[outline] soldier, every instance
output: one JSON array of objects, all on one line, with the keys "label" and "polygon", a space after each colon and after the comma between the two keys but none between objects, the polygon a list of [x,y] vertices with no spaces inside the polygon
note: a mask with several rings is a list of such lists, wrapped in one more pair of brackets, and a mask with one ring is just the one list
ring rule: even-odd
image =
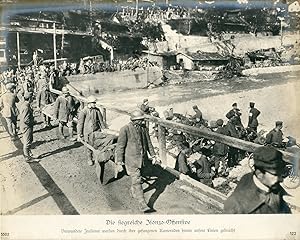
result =
[{"label": "soldier", "polygon": [[257,118],[260,114],[260,111],[254,107],[255,105],[255,103],[254,102],[250,102],[249,106],[250,106],[249,114],[248,127],[249,128],[256,132],[257,133],[258,122]]},{"label": "soldier", "polygon": [[224,204],[224,213],[231,214],[268,214],[291,213],[291,211],[287,204],[283,199],[283,197],[286,193],[279,183],[283,181],[282,175],[285,167],[285,163],[282,158],[282,153],[277,150],[273,147],[267,146],[262,146],[255,150],[254,155],[254,173],[249,173],[243,176],[232,194],[226,201]]},{"label": "soldier", "polygon": [[24,95],[24,100],[21,105],[20,108],[20,127],[22,132],[23,148],[23,154],[25,158],[26,162],[30,163],[33,162],[38,162],[39,160],[33,157],[31,151],[31,145],[33,141],[33,130],[34,122],[33,111],[31,107],[32,97],[32,93],[27,91]]},{"label": "soldier", "polygon": [[[78,141],[80,141],[83,137],[85,142],[90,143],[91,141],[90,137],[93,132],[100,131],[103,129],[107,128],[106,124],[104,123],[102,114],[99,108],[96,107],[96,103],[97,99],[93,96],[89,96],[87,100],[87,105],[79,114],[78,123],[77,127]],[[86,148],[86,150],[88,157],[88,165],[92,166],[94,163],[93,157],[93,153],[90,149]]]},{"label": "soldier", "polygon": [[17,136],[16,130],[17,128],[17,120],[18,110],[16,106],[16,102],[20,102],[14,91],[15,89],[15,84],[11,83],[9,83],[5,85],[7,91],[1,96],[0,101],[0,108],[2,112],[2,115],[5,119],[7,124],[8,132],[10,136],[12,141],[16,140]]},{"label": "soldier", "polygon": [[[232,117],[225,126],[226,131],[226,135],[236,138],[239,138],[239,134],[237,130],[236,129],[236,125],[237,125],[239,120],[238,119],[237,117]],[[237,148],[231,147],[229,147],[228,158],[228,167],[234,167],[238,162],[239,153]]]},{"label": "soldier", "polygon": [[243,114],[239,111],[241,110],[237,107],[237,103],[233,103],[232,105],[232,109],[226,114],[226,116],[229,120],[233,118],[237,119],[235,120],[236,122],[236,126],[240,126],[243,127],[241,120],[241,117],[239,117]]},{"label": "soldier", "polygon": [[145,114],[149,114],[150,116],[151,111],[150,110],[149,103],[148,99],[144,99],[142,104],[141,104],[140,108]]},{"label": "soldier", "polygon": [[156,159],[154,149],[152,144],[150,138],[148,131],[146,130],[144,121],[145,117],[141,110],[136,110],[131,113],[131,122],[121,128],[116,149],[116,162],[120,170],[121,170],[124,163],[128,174],[131,176],[132,185],[131,186],[130,192],[133,198],[136,198],[139,204],[139,210],[145,213],[151,211],[145,200],[141,180],[141,171],[145,169],[149,165],[148,152],[152,158],[152,159]]},{"label": "soldier", "polygon": [[269,144],[275,147],[281,148],[284,147],[283,140],[283,134],[281,130],[283,127],[283,122],[281,121],[276,121],[275,126],[275,128],[270,131],[266,136],[266,144]]},{"label": "soldier", "polygon": [[191,174],[191,172],[188,166],[188,162],[187,160],[190,156],[192,154],[192,150],[189,147],[189,145],[186,141],[182,146],[182,148],[178,155],[177,156],[176,160],[175,167],[174,169],[184,174],[189,175]]},{"label": "soldier", "polygon": [[[211,159],[214,164],[216,170],[216,174],[217,174],[220,167],[220,163],[222,163],[223,171],[220,173],[219,174],[221,175],[225,174],[226,167],[226,160],[229,148],[228,147],[228,146],[222,143],[218,142],[216,142],[213,147],[212,152],[213,156],[212,159]],[[226,135],[227,133],[227,131],[224,126],[223,128],[223,123],[224,123],[222,119],[218,119],[216,122],[217,126],[217,128],[215,132],[221,134]]]},{"label": "soldier", "polygon": [[[45,84],[44,84],[38,92],[37,95],[37,105],[40,111],[42,112],[42,110],[46,105],[50,104],[54,101],[52,95],[52,94],[49,89],[49,85],[47,83]],[[47,115],[43,114],[43,128],[51,127],[51,122],[50,124],[51,119]]]},{"label": "soldier", "polygon": [[54,118],[58,119],[59,121],[59,129],[60,137],[61,139],[65,139],[65,137],[63,131],[64,126],[68,126],[69,132],[70,141],[76,141],[76,140],[73,136],[73,119],[74,115],[75,115],[77,102],[74,97],[71,96],[67,87],[63,87],[62,90],[62,95],[57,98],[55,103],[54,114]]},{"label": "soldier", "polygon": [[200,155],[199,158],[194,161],[190,162],[189,165],[191,169],[191,176],[202,183],[210,187],[214,187],[213,186],[212,178],[214,177],[215,173],[211,167],[210,168],[210,164],[206,156],[200,151],[197,152],[201,154]]},{"label": "soldier", "polygon": [[199,109],[197,105],[195,105],[194,104],[193,109],[195,112],[195,114],[190,118],[192,122],[193,121],[196,124],[200,124],[200,126],[203,122],[203,118],[202,113]]}]

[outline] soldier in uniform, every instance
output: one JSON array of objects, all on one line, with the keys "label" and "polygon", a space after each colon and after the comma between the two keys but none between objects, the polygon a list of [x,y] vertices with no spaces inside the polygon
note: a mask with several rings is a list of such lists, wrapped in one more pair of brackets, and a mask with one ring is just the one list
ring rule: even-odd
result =
[{"label": "soldier in uniform", "polygon": [[[45,83],[38,92],[37,95],[37,105],[41,112],[43,108],[44,107],[49,104],[51,104],[54,100],[52,96],[52,94],[49,89],[49,85],[46,83]],[[43,114],[43,128],[46,128],[51,126],[51,122],[50,124],[51,119],[47,115]]]},{"label": "soldier in uniform", "polygon": [[286,193],[279,183],[283,181],[282,175],[285,167],[285,163],[282,158],[282,153],[273,147],[269,146],[263,146],[256,149],[254,153],[254,173],[249,173],[243,176],[232,194],[226,201],[224,204],[224,213],[231,214],[268,214],[291,213],[291,211],[287,204],[283,199],[283,197]]},{"label": "soldier in uniform", "polygon": [[[211,160],[214,164],[216,170],[216,174],[218,174],[222,175],[225,174],[226,167],[226,160],[229,148],[228,147],[228,146],[222,143],[218,142],[216,142],[213,147],[212,152],[213,156]],[[216,122],[217,126],[217,128],[215,132],[220,134],[227,135],[227,131],[224,126],[223,128],[223,123],[224,123],[222,119],[218,119]],[[220,167],[220,163],[222,163],[223,171],[220,173],[218,171]]]},{"label": "soldier in uniform", "polygon": [[76,141],[76,140],[73,136],[73,118],[76,110],[77,102],[74,97],[71,96],[67,87],[63,87],[62,90],[62,95],[57,98],[55,104],[54,113],[54,117],[59,120],[59,129],[60,137],[61,139],[65,139],[65,137],[63,131],[64,126],[67,126],[69,131],[69,136],[71,141]]},{"label": "soldier in uniform", "polygon": [[[89,96],[87,100],[87,105],[79,114],[78,122],[77,127],[78,141],[80,141],[83,137],[85,142],[90,143],[91,141],[90,137],[93,132],[100,131],[103,129],[107,128],[106,124],[104,123],[102,114],[99,108],[96,107],[96,103],[97,99],[93,96]],[[94,163],[93,157],[93,153],[90,149],[86,148],[87,155],[88,159],[88,165],[92,166]]]},{"label": "soldier in uniform", "polygon": [[284,147],[283,140],[283,134],[281,130],[283,127],[283,122],[281,121],[276,121],[275,126],[275,128],[270,131],[266,136],[266,144],[269,144],[275,147],[281,148]]},{"label": "soldier in uniform", "polygon": [[141,104],[140,108],[145,114],[149,114],[150,116],[151,110],[150,106],[149,108],[149,103],[148,99],[144,99],[142,104]]},{"label": "soldier in uniform", "polygon": [[16,140],[17,136],[16,130],[17,128],[17,120],[18,110],[16,106],[16,102],[20,102],[14,91],[15,89],[15,84],[11,83],[9,83],[5,85],[7,91],[1,96],[0,101],[0,107],[2,114],[6,121],[7,127],[8,132],[11,138],[11,140]]},{"label": "soldier in uniform", "polygon": [[24,100],[21,104],[20,109],[20,127],[22,132],[23,152],[26,162],[30,163],[31,162],[35,162],[39,161],[39,160],[33,157],[31,151],[31,145],[33,141],[33,130],[34,122],[33,111],[31,106],[32,98],[33,96],[31,92],[26,92],[24,95]]},{"label": "soldier in uniform", "polygon": [[194,104],[193,109],[195,113],[193,116],[192,115],[190,119],[194,124],[195,126],[200,127],[204,122],[203,118],[202,113],[196,104],[195,106]]},{"label": "soldier in uniform", "polygon": [[145,127],[144,121],[145,117],[141,110],[136,110],[131,113],[131,122],[121,128],[120,133],[118,139],[116,150],[116,162],[120,169],[122,169],[122,165],[125,164],[126,169],[131,178],[132,182],[130,192],[133,198],[137,199],[139,206],[140,211],[145,212],[151,211],[145,200],[141,180],[141,172],[149,165],[148,152],[152,158],[152,159],[156,159],[154,149],[150,139],[149,133]]},{"label": "soldier in uniform", "polygon": [[258,122],[257,118],[260,114],[260,111],[254,107],[255,105],[255,103],[254,102],[250,102],[249,118],[248,123],[248,128],[252,129],[256,134],[257,132]]},{"label": "soldier in uniform", "polygon": [[[225,126],[226,131],[226,135],[236,138],[239,138],[239,134],[237,130],[236,129],[236,125],[237,125],[239,121],[236,117],[232,117]],[[233,147],[229,147],[228,158],[228,167],[234,167],[238,162],[239,153],[238,149]]]},{"label": "soldier in uniform", "polygon": [[242,129],[243,127],[241,120],[241,117],[239,117],[243,114],[239,111],[241,110],[237,107],[237,103],[233,103],[232,105],[232,109],[226,114],[226,116],[229,120],[233,118],[237,119],[235,120],[236,122],[236,126],[240,126]]}]

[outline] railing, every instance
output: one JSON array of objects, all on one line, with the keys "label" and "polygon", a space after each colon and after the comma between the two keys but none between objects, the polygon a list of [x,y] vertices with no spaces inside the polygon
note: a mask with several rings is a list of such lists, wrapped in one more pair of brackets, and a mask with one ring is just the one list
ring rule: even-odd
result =
[{"label": "railing", "polygon": [[[146,120],[158,124],[158,136],[160,157],[165,164],[166,162],[167,151],[166,148],[166,138],[165,136],[166,128],[172,128],[196,136],[216,141],[217,142],[223,143],[229,146],[249,152],[253,152],[259,147],[261,147],[261,145],[252,142],[246,141],[214,132],[208,130],[190,126],[184,124],[178,123],[172,121],[166,120],[148,115],[146,115]],[[130,115],[130,112],[116,108],[108,107],[98,104],[96,105],[102,110],[104,120],[107,121],[107,110],[111,111],[125,115]],[[289,163],[294,163],[295,160],[299,160],[296,155],[286,151],[280,150],[282,152],[284,160]],[[87,102],[87,98],[80,96],[74,95],[79,101],[84,103]],[[50,91],[56,94],[61,94],[61,92],[52,88]]]},{"label": "railing", "polygon": [[[166,132],[166,128],[172,128],[196,136],[203,138],[209,139],[226,144],[226,145],[250,152],[253,152],[257,148],[262,146],[260,145],[220,134],[204,129],[188,126],[183,124],[161,119],[146,114],[146,120],[158,124],[158,130],[159,156],[162,161],[160,165],[161,167],[172,174],[177,178],[186,182],[192,185],[198,189],[198,195],[203,197],[200,199],[216,209],[218,212],[222,212],[224,203],[228,197],[225,194],[221,193],[214,189],[209,187],[194,179],[174,169],[167,166]],[[131,115],[128,111],[121,110],[116,108],[108,107],[98,104],[96,105],[102,110],[103,116],[106,122],[107,117],[106,115],[108,110],[125,115]],[[295,160],[299,161],[294,154],[283,151],[281,151],[283,154],[284,160],[290,163],[294,163]],[[83,104],[87,102],[87,98],[81,96],[73,95],[76,98]],[[56,94],[61,94],[61,92],[52,88],[50,91]],[[99,172],[99,166],[97,171],[98,163],[96,165],[96,173]],[[83,144],[87,146],[89,144],[85,143]],[[98,179],[99,177],[97,173]],[[116,171],[115,176],[116,178]]]}]

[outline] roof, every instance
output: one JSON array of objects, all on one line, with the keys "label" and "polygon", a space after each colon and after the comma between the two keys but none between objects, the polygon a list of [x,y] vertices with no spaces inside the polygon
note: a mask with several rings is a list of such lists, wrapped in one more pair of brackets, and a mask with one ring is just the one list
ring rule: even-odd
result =
[{"label": "roof", "polygon": [[[48,59],[43,61],[44,65],[46,63],[53,63],[55,60],[53,59]],[[57,62],[62,61],[66,61],[69,59],[67,58],[59,58],[57,59],[56,60]]]},{"label": "roof", "polygon": [[198,51],[194,53],[179,53],[176,55],[180,54],[184,55],[192,60],[204,61],[215,60],[229,60],[229,56],[224,56],[218,53],[214,52],[204,52]]},{"label": "roof", "polygon": [[177,55],[177,52],[175,51],[157,52],[154,52],[146,50],[141,51],[144,53],[146,53],[155,56],[163,56],[161,57],[166,56],[173,56]]}]

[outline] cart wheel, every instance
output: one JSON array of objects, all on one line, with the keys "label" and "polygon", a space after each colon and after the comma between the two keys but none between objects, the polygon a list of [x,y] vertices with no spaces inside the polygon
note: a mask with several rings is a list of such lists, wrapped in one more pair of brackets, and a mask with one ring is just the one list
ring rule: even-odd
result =
[{"label": "cart wheel", "polygon": [[297,175],[293,174],[294,172],[293,173],[293,168],[291,168],[291,169],[288,176],[283,180],[283,185],[288,189],[295,189],[300,186],[300,178],[299,174]]}]

